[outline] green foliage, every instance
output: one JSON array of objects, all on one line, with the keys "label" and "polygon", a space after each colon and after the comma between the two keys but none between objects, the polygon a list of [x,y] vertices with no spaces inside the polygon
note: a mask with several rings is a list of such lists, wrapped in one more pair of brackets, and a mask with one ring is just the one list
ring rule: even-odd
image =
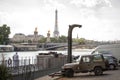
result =
[{"label": "green foliage", "polygon": [[80,38],[78,42],[80,43],[78,44],[85,44],[86,40],[84,38]]},{"label": "green foliage", "polygon": [[8,69],[5,65],[5,58],[3,54],[1,55],[2,59],[2,63],[0,65],[0,80],[12,80],[12,77],[8,70]]},{"label": "green foliage", "polygon": [[50,38],[51,42],[53,43],[57,43],[58,41],[58,39],[56,38],[52,38],[54,37]]},{"label": "green foliage", "polygon": [[[51,37],[50,39],[52,43],[62,43],[67,42],[67,37],[63,35],[58,38]],[[37,42],[41,43],[45,43],[47,39],[47,38],[44,37],[42,38]],[[29,43],[31,43],[30,39],[28,42]]]},{"label": "green foliage", "polygon": [[51,42],[56,43],[62,43],[67,42],[67,37],[62,35],[63,36],[61,36],[58,38],[50,38],[51,40]]},{"label": "green foliage", "polygon": [[10,27],[9,27],[5,24],[2,26],[0,26],[0,44],[8,44],[9,42],[9,37],[10,31]]},{"label": "green foliage", "polygon": [[59,42],[62,43],[67,42],[67,37],[63,35],[59,37]]},{"label": "green foliage", "polygon": [[10,73],[9,75],[9,72],[6,66],[2,64],[0,66],[0,80],[12,80],[12,77]]},{"label": "green foliage", "polygon": [[46,42],[46,38],[45,39],[44,37],[37,42],[41,43],[45,43]]},{"label": "green foliage", "polygon": [[28,43],[32,43],[32,41],[30,40],[28,40]]},{"label": "green foliage", "polygon": [[76,42],[80,44],[85,44],[86,43],[86,39],[82,38],[78,39],[73,39],[73,42]]}]

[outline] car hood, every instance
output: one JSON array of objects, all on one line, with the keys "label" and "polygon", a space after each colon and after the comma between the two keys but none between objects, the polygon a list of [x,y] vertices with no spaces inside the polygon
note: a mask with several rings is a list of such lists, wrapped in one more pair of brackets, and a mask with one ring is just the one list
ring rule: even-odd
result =
[{"label": "car hood", "polygon": [[79,65],[79,62],[75,62],[77,63],[69,63],[65,64],[62,68],[71,68],[75,66]]}]

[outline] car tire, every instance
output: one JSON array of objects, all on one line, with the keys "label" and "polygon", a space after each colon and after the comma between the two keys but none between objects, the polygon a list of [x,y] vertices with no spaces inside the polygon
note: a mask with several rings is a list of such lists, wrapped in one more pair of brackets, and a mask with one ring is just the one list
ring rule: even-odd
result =
[{"label": "car tire", "polygon": [[103,74],[103,71],[101,67],[95,67],[94,72],[95,75],[98,76]]},{"label": "car tire", "polygon": [[65,76],[68,77],[73,77],[74,73],[73,70],[69,69],[67,71],[66,69]]},{"label": "car tire", "polygon": [[110,63],[109,68],[110,70],[114,70],[115,69],[115,65],[111,64]]},{"label": "car tire", "polygon": [[64,77],[66,76],[65,73],[60,74]]}]

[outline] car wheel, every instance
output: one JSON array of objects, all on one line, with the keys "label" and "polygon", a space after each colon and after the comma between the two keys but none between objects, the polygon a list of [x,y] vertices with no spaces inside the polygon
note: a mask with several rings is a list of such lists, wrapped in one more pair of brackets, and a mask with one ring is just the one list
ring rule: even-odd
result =
[{"label": "car wheel", "polygon": [[110,64],[109,67],[110,70],[114,70],[115,68],[116,67],[112,64]]},{"label": "car wheel", "polygon": [[66,75],[65,73],[66,77],[73,77],[74,73],[73,70],[69,69],[71,70],[67,69],[69,70],[66,70]]},{"label": "car wheel", "polygon": [[63,73],[61,74],[64,78],[66,76],[65,73],[66,72],[61,72]]},{"label": "car wheel", "polygon": [[94,70],[94,74],[97,76],[104,74],[103,73],[103,71],[101,67],[96,67]]}]

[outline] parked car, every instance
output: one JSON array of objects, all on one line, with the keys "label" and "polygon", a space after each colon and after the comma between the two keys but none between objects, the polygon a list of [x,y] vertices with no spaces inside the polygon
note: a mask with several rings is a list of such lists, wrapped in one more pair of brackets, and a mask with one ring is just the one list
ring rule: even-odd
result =
[{"label": "parked car", "polygon": [[103,56],[107,62],[108,62],[106,66],[109,68],[107,69],[113,70],[117,68],[118,66],[118,59],[111,54],[111,53],[104,51],[100,52],[96,51],[94,51],[90,54],[103,54]]},{"label": "parked car", "polygon": [[118,62],[117,58],[116,58],[113,56],[108,54],[106,55],[103,54],[104,58],[108,61],[108,69],[113,70],[115,70],[118,66]]},{"label": "parked car", "polygon": [[[100,45],[95,48],[94,51],[97,51],[101,53],[102,52],[103,53],[107,53],[111,54],[116,58],[118,59],[118,62],[120,62],[120,44],[103,44],[105,45]],[[119,64],[120,66],[120,63]]]},{"label": "parked car", "polygon": [[102,54],[90,54],[92,55],[88,54],[90,55],[84,55],[80,56],[79,61],[75,63],[68,63],[63,66],[62,67],[62,71],[61,71],[63,76],[72,77],[74,76],[74,73],[77,73],[82,72],[80,73],[94,72],[95,75],[101,75],[104,73],[102,72],[106,70],[106,67],[105,60]]}]

